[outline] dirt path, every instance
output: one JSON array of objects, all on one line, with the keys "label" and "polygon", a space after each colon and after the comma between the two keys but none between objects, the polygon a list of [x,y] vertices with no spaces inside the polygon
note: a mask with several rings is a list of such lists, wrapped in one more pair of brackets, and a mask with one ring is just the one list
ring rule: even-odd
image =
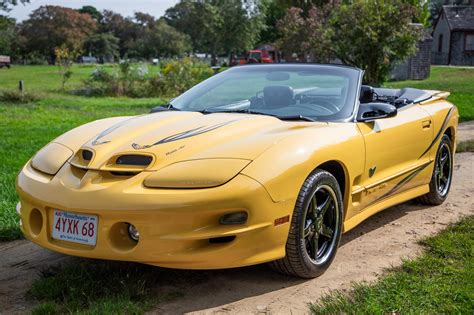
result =
[{"label": "dirt path", "polygon": [[[453,185],[448,199],[443,205],[435,207],[421,206],[410,202],[390,208],[376,215],[343,236],[340,249],[334,262],[327,272],[319,278],[311,280],[299,280],[274,273],[263,266],[258,266],[228,270],[206,271],[170,271],[170,277],[180,278],[177,285],[161,285],[160,291],[177,291],[185,293],[182,298],[163,304],[153,313],[158,314],[173,314],[189,312],[217,314],[232,313],[274,314],[279,313],[291,314],[307,313],[307,304],[316,300],[329,289],[344,289],[349,287],[351,282],[364,280],[372,281],[386,268],[401,263],[401,258],[415,256],[420,250],[416,240],[435,233],[450,223],[456,221],[462,216],[474,213],[473,195],[474,191],[474,153],[469,153],[456,154],[456,161]],[[70,261],[74,258],[51,252],[24,240],[0,243],[0,314],[22,314],[31,309],[34,303],[25,296],[32,283],[39,275],[39,271],[47,266]],[[460,130],[460,135],[473,131],[474,123]]]}]

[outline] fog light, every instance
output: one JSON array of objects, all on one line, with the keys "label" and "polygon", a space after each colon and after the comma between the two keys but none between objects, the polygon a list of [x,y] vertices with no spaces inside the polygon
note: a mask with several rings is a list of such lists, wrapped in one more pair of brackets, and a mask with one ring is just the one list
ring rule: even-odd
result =
[{"label": "fog light", "polygon": [[139,232],[137,228],[134,225],[130,224],[129,223],[128,229],[129,237],[138,242],[139,240]]},{"label": "fog light", "polygon": [[246,223],[248,216],[247,212],[241,211],[243,212],[237,212],[226,214],[221,217],[219,221],[219,223],[223,225],[242,224]]}]

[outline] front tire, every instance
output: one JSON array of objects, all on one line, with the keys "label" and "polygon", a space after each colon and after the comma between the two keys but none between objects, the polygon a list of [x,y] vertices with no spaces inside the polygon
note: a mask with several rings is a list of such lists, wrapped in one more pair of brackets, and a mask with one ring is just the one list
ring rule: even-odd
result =
[{"label": "front tire", "polygon": [[435,164],[431,180],[429,185],[431,190],[426,194],[418,198],[421,203],[429,205],[440,205],[446,200],[451,186],[453,170],[453,162],[452,143],[448,135],[444,135],[442,138],[436,154]]},{"label": "front tire", "polygon": [[343,204],[341,191],[337,181],[333,175],[323,170],[317,169],[306,179],[299,193],[292,218],[288,239],[286,245],[286,256],[269,264],[275,270],[281,273],[304,278],[314,278],[324,273],[335,257],[341,236],[343,213]]}]

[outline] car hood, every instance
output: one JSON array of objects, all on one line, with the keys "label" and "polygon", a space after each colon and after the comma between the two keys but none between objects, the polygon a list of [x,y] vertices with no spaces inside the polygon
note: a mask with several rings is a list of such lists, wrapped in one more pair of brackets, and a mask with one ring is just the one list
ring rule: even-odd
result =
[{"label": "car hood", "polygon": [[326,125],[325,123],[299,122],[293,122],[283,121],[271,116],[228,113],[203,114],[196,112],[167,111],[132,117],[125,117],[121,119],[97,133],[80,147],[76,155],[85,150],[93,151],[93,157],[86,167],[90,169],[101,169],[110,167],[119,156],[126,155],[147,155],[153,157],[153,161],[147,170],[155,170],[169,164],[179,161],[212,158],[233,158],[250,160],[254,159],[286,136],[303,128],[316,128]]}]

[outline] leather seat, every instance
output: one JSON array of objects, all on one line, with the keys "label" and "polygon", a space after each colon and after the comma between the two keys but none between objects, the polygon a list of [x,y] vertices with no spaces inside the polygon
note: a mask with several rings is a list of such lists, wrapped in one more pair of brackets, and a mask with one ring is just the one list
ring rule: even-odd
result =
[{"label": "leather seat", "polygon": [[276,109],[286,107],[294,103],[294,90],[289,86],[266,86],[263,90],[264,105],[263,106],[264,109]]}]

